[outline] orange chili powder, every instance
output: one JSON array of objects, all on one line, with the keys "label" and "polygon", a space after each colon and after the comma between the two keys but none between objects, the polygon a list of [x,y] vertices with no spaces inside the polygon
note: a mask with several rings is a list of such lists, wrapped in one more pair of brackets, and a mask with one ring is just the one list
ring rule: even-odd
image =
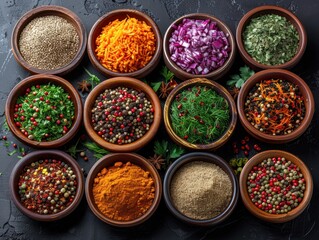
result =
[{"label": "orange chili powder", "polygon": [[128,17],[123,20],[115,20],[109,23],[107,26],[103,27],[101,34],[96,38],[96,48],[95,50],[97,58],[104,67],[112,71],[125,73],[132,72],[140,69],[150,62],[153,56],[156,48],[155,46],[156,40],[153,32],[151,26],[147,25],[144,21],[140,21],[135,18],[130,18]]},{"label": "orange chili powder", "polygon": [[154,182],[148,171],[145,171],[140,167],[129,162],[125,164],[121,162],[116,162],[112,167],[101,169],[101,171],[94,180],[93,189],[93,194],[95,202],[100,211],[108,218],[119,221],[130,221],[136,219],[144,214],[151,206],[154,199],[155,191]]}]

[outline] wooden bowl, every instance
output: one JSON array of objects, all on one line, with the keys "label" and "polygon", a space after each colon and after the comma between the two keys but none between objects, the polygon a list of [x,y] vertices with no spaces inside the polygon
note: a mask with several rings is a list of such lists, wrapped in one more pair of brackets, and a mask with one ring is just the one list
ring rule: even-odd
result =
[{"label": "wooden bowl", "polygon": [[[162,53],[162,39],[160,31],[157,25],[151,17],[144,13],[140,11],[131,9],[119,9],[107,13],[98,19],[92,28],[89,34],[88,41],[87,50],[89,58],[94,67],[104,75],[108,77],[128,77],[143,78],[154,70],[160,61]],[[154,55],[147,65],[140,69],[133,72],[127,73],[115,72],[110,70],[106,68],[101,64],[97,58],[95,53],[96,45],[96,39],[101,33],[103,28],[111,22],[115,20],[122,20],[128,17],[132,17],[144,22],[151,27],[154,33],[156,40],[156,49]]]},{"label": "wooden bowl", "polygon": [[[87,98],[85,102],[84,109],[84,125],[89,137],[99,145],[104,148],[112,152],[132,152],[137,150],[141,148],[147,144],[155,135],[160,125],[162,117],[162,111],[160,101],[158,97],[151,87],[139,80],[133,78],[125,77],[115,77],[104,81],[97,85],[90,93]],[[122,86],[144,92],[148,99],[151,103],[154,109],[154,118],[149,130],[145,133],[146,134],[134,142],[127,144],[114,144],[109,142],[105,140],[95,132],[91,122],[91,111],[94,105],[96,98],[107,89],[112,89],[120,86]]]},{"label": "wooden bowl", "polygon": [[[204,226],[211,226],[216,225],[222,222],[231,215],[236,206],[238,200],[239,194],[239,190],[238,181],[231,167],[227,164],[225,160],[218,156],[210,153],[200,152],[190,153],[184,155],[175,161],[169,168],[166,172],[163,184],[163,189],[164,199],[167,206],[174,216],[181,220],[185,222],[193,225]],[[193,162],[194,161],[203,161],[207,162],[212,163],[220,167],[228,176],[231,182],[233,191],[231,199],[228,205],[222,213],[210,219],[204,220],[198,220],[190,218],[181,213],[174,205],[173,201],[171,197],[170,188],[171,182],[176,172],[187,163]]]},{"label": "wooden bowl", "polygon": [[[193,14],[188,14],[181,17],[175,20],[168,28],[165,33],[163,40],[163,53],[164,61],[169,70],[173,72],[175,76],[181,80],[185,80],[195,78],[207,78],[213,80],[217,80],[223,76],[229,71],[233,64],[235,60],[236,50],[236,46],[235,39],[229,27],[223,22],[219,19],[215,17],[208,14],[198,13],[191,13]],[[171,60],[169,49],[169,41],[176,26],[180,25],[185,18],[195,19],[202,20],[210,19],[212,21],[217,23],[218,28],[224,32],[224,33],[229,35],[228,39],[231,49],[228,59],[225,61],[224,65],[217,69],[207,74],[199,75],[189,73],[181,69],[175,62]]]},{"label": "wooden bowl", "polygon": [[[43,74],[39,74],[28,77],[17,84],[11,91],[7,99],[5,107],[5,114],[8,125],[14,136],[18,138],[22,142],[32,147],[45,149],[50,148],[56,148],[61,146],[65,144],[71,140],[75,136],[79,129],[81,125],[82,121],[82,103],[81,98],[76,89],[66,80],[60,77],[53,75]],[[60,138],[52,141],[44,141],[40,142],[33,140],[28,139],[20,130],[15,124],[14,119],[14,110],[18,97],[24,94],[27,88],[37,85],[47,84],[51,83],[61,87],[70,95],[74,105],[75,111],[75,115],[72,126],[66,134]]]},{"label": "wooden bowl", "polygon": [[[310,202],[312,196],[313,190],[313,182],[312,178],[311,173],[305,164],[296,156],[290,153],[284,151],[276,150],[270,150],[261,152],[252,157],[245,165],[241,173],[239,182],[240,186],[240,192],[242,200],[246,208],[255,216],[265,221],[276,223],[281,223],[289,221],[297,217],[303,212]],[[298,206],[287,213],[279,214],[271,214],[264,211],[255,206],[251,200],[248,194],[247,185],[247,181],[248,175],[252,168],[257,165],[265,159],[274,157],[283,157],[289,161],[290,161],[299,167],[304,177],[306,184],[306,188],[304,193],[304,197],[302,201]]]},{"label": "wooden bowl", "polygon": [[[88,174],[85,186],[85,192],[87,201],[90,208],[95,215],[101,220],[108,224],[118,227],[130,227],[138,225],[144,222],[152,216],[156,210],[159,205],[161,199],[162,191],[162,184],[161,179],[157,171],[153,165],[143,157],[137,154],[131,153],[115,153],[113,154],[109,154],[105,156],[96,162],[92,167]],[[151,177],[154,181],[155,191],[155,195],[154,200],[151,206],[144,215],[134,220],[128,221],[120,221],[111,219],[105,216],[98,208],[95,202],[93,195],[93,187],[94,179],[101,170],[108,167],[113,166],[117,162],[121,162],[123,163],[130,162],[140,167],[144,170],[149,172]]]},{"label": "wooden bowl", "polygon": [[[176,87],[172,91],[167,98],[164,107],[164,122],[166,130],[173,141],[182,146],[192,150],[204,150],[208,151],[215,150],[220,147],[224,145],[229,139],[234,131],[237,121],[237,114],[236,105],[232,97],[229,93],[224,87],[217,83],[204,78],[195,78],[183,82]],[[192,144],[176,134],[173,129],[171,123],[170,112],[171,106],[177,94],[183,90],[197,85],[202,86],[207,86],[213,89],[223,97],[226,99],[229,105],[231,117],[230,119],[230,123],[228,128],[222,136],[217,140],[209,144]]]},{"label": "wooden bowl", "polygon": [[[25,215],[35,220],[40,221],[55,221],[63,218],[67,216],[74,211],[81,201],[82,197],[84,193],[84,177],[81,168],[75,160],[69,155],[61,151],[57,150],[43,150],[30,153],[24,157],[16,164],[11,173],[9,183],[11,195],[13,202],[20,211]],[[46,159],[56,159],[68,164],[73,170],[77,180],[77,186],[76,195],[72,203],[65,209],[57,213],[45,215],[34,212],[28,209],[21,203],[19,193],[19,188],[18,184],[19,178],[22,173],[24,168],[34,162]]]},{"label": "wooden bowl", "polygon": [[[285,69],[290,69],[294,67],[301,59],[306,49],[307,41],[307,35],[305,29],[299,19],[292,13],[288,10],[284,8],[276,6],[270,6],[266,5],[264,6],[256,7],[245,14],[240,21],[237,27],[236,34],[236,40],[239,52],[245,63],[255,70],[268,69],[276,69],[280,68]],[[253,59],[247,52],[244,46],[243,41],[242,35],[246,27],[249,23],[251,19],[263,15],[267,14],[274,14],[279,15],[284,17],[295,27],[298,32],[299,36],[299,44],[297,52],[295,56],[289,61],[283,64],[277,65],[268,65],[262,64]]]},{"label": "wooden bowl", "polygon": [[[64,75],[70,72],[78,66],[82,59],[84,55],[86,47],[87,41],[87,37],[86,30],[83,24],[78,16],[74,13],[68,9],[60,6],[41,6],[33,9],[26,13],[19,19],[14,28],[12,34],[11,41],[12,51],[14,56],[16,60],[22,67],[28,71],[33,74],[40,74],[42,73],[58,75]],[[75,56],[72,61],[68,64],[60,68],[49,70],[39,69],[32,66],[26,61],[24,59],[20,52],[19,45],[19,38],[21,33],[28,23],[29,23],[34,19],[40,17],[47,16],[51,15],[58,16],[63,18],[73,25],[77,32],[79,37],[79,48]]]},{"label": "wooden bowl", "polygon": [[[278,144],[286,143],[292,141],[296,139],[304,133],[310,124],[314,114],[315,104],[313,96],[311,91],[307,84],[297,75],[287,70],[277,69],[269,69],[258,72],[248,79],[242,87],[238,95],[237,102],[237,107],[240,121],[247,132],[259,140],[269,143]],[[281,79],[286,80],[298,86],[301,93],[304,98],[304,102],[306,109],[305,115],[302,121],[300,126],[291,133],[284,135],[271,135],[260,131],[250,124],[245,115],[244,108],[245,101],[246,97],[253,86],[257,83],[266,79]]]}]

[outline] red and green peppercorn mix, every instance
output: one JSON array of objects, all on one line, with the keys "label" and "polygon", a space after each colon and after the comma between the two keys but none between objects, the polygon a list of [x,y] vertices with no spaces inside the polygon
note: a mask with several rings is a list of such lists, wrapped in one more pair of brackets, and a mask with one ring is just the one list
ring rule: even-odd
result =
[{"label": "red and green peppercorn mix", "polygon": [[106,89],[103,93],[99,95],[95,101],[92,111],[91,121],[95,131],[105,140],[108,142],[116,144],[128,144],[137,140],[146,134],[153,122],[154,116],[154,109],[151,103],[147,98],[145,93],[140,91],[124,87],[118,87],[114,89]]},{"label": "red and green peppercorn mix", "polygon": [[15,125],[20,129],[23,134],[31,140],[40,141],[51,141],[60,138],[68,132],[72,125],[75,113],[75,108],[70,96],[62,87],[51,84],[45,85],[38,85],[27,88],[24,95],[19,97],[14,109],[14,117]]},{"label": "red and green peppercorn mix", "polygon": [[298,86],[288,81],[280,79],[271,79],[267,80],[263,80],[255,85],[250,91],[246,98],[244,109],[247,120],[258,130],[267,134],[274,135],[285,135],[290,133],[299,127],[304,118],[306,109],[303,98],[299,89]]},{"label": "red and green peppercorn mix", "polygon": [[306,187],[306,183],[304,177],[299,168],[299,167],[290,161],[282,157],[274,157],[265,159],[260,163],[252,168],[248,175],[247,184],[247,188],[249,196],[254,205],[265,212],[273,214],[279,214],[286,213],[297,207],[301,203],[304,196],[304,192]]},{"label": "red and green peppercorn mix", "polygon": [[18,184],[19,186],[19,192],[21,203],[28,209],[39,214],[50,214],[57,213],[67,208],[73,201],[75,197],[77,189],[77,178],[72,168],[67,164],[62,161],[53,159],[45,159],[34,162],[24,168],[23,172],[20,176]]},{"label": "red and green peppercorn mix", "polygon": [[200,144],[208,144],[220,138],[228,128],[230,123],[230,108],[226,99],[210,87],[204,86],[194,86],[178,93],[172,103],[170,111],[171,125],[176,134],[180,137],[191,143]]}]

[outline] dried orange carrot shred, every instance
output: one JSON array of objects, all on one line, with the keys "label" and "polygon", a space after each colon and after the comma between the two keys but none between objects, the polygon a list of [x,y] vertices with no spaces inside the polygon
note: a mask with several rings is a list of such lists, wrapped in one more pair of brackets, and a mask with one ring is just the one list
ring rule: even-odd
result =
[{"label": "dried orange carrot shred", "polygon": [[115,20],[104,27],[101,33],[96,40],[96,47],[95,52],[98,59],[103,66],[111,71],[124,73],[133,72],[142,68],[148,64],[154,55],[156,47],[156,40],[153,32],[151,26],[147,25],[144,21],[140,21],[135,18],[128,17],[123,20]]}]

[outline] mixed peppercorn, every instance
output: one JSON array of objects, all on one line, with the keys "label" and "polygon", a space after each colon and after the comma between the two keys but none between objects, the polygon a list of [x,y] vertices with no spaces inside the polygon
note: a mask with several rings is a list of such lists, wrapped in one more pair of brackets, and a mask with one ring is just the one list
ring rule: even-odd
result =
[{"label": "mixed peppercorn", "polygon": [[304,196],[304,192],[306,187],[306,183],[304,177],[299,168],[299,167],[290,161],[282,157],[275,157],[271,158],[267,158],[257,165],[253,167],[248,176],[247,183],[247,188],[249,196],[254,205],[265,212],[273,214],[279,214],[286,213],[297,207],[301,203]]},{"label": "mixed peppercorn", "polygon": [[299,127],[305,115],[305,105],[301,94],[297,85],[285,80],[277,79],[270,79],[268,80],[264,80],[256,84],[250,91],[246,99],[244,109],[247,120],[258,130],[267,134],[276,135],[285,135],[292,132]]},{"label": "mixed peppercorn", "polygon": [[132,89],[124,87],[118,87],[114,89],[107,89],[101,94],[98,97],[95,101],[92,111],[92,124],[95,130],[102,138],[111,143],[118,144],[127,144],[135,141],[145,135],[148,130],[149,130],[154,118],[154,109],[151,103],[147,98],[145,93]]},{"label": "mixed peppercorn", "polygon": [[45,85],[38,85],[27,88],[24,95],[19,97],[14,109],[14,117],[15,125],[20,129],[23,134],[31,140],[40,141],[50,141],[58,139],[67,133],[71,127],[74,118],[75,108],[70,95],[64,91],[62,87],[51,84]]},{"label": "mixed peppercorn", "polygon": [[57,213],[67,208],[73,201],[75,197],[77,188],[77,181],[76,176],[71,167],[62,161],[53,159],[46,159],[32,163],[24,168],[23,172],[20,176],[18,184],[21,203],[28,209],[39,214],[50,214]]}]

